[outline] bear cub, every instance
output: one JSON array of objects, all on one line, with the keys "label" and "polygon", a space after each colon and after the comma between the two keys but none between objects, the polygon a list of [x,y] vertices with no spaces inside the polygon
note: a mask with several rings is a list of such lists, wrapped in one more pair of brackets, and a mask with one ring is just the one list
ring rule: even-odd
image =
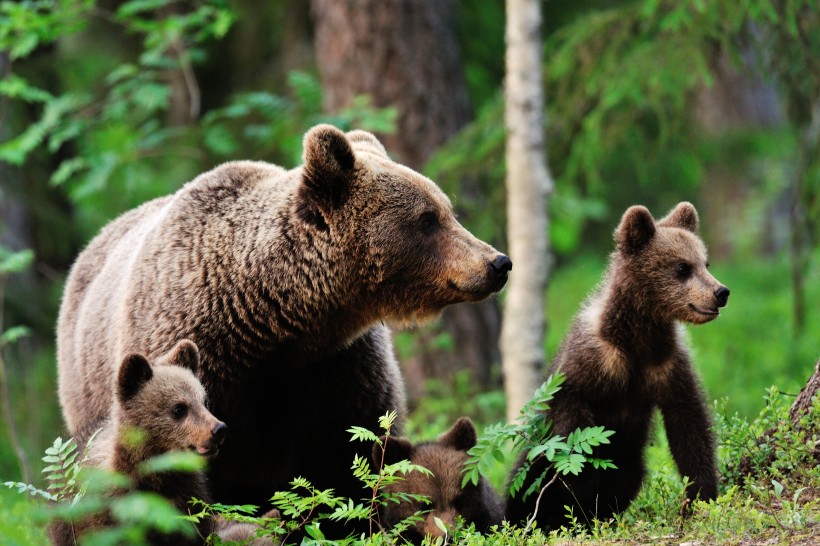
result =
[{"label": "bear cub", "polygon": [[486,479],[481,477],[477,486],[469,483],[462,488],[463,468],[468,458],[467,451],[476,445],[477,437],[476,430],[470,418],[460,417],[451,428],[436,440],[415,445],[405,438],[381,436],[382,446],[374,442],[372,458],[377,468],[384,458],[384,464],[392,464],[406,459],[431,471],[432,475],[411,471],[403,480],[384,488],[391,493],[404,493],[424,495],[430,500],[429,504],[408,501],[397,504],[390,503],[380,508],[379,516],[382,526],[389,528],[419,511],[428,511],[422,519],[404,533],[402,537],[415,543],[421,543],[425,536],[443,537],[444,533],[435,523],[436,516],[450,529],[455,523],[457,516],[461,516],[467,524],[474,523],[477,530],[483,532],[493,525],[500,524],[503,518],[503,508],[500,500]]},{"label": "bear cub", "polygon": [[[198,349],[192,341],[182,340],[153,365],[141,354],[129,354],[121,363],[116,380],[112,415],[98,426],[88,429],[88,434],[78,434],[78,443],[81,453],[88,445],[85,465],[119,473],[131,478],[134,490],[156,493],[166,498],[182,513],[188,513],[190,498],[195,497],[206,501],[210,500],[203,473],[170,472],[151,474],[140,473],[140,465],[148,459],[168,452],[192,450],[207,458],[216,456],[227,432],[227,426],[211,414],[205,406],[206,396],[204,388],[194,375],[199,363]],[[93,528],[104,527],[114,524],[109,514],[102,513],[73,524],[63,521],[53,523],[49,532],[55,545],[74,545],[80,535]],[[149,536],[152,544],[186,544],[181,536]],[[193,544],[202,544],[213,528],[210,522],[201,525]],[[96,435],[89,445],[89,436],[96,430]]]},{"label": "bear cub", "polygon": [[[598,470],[588,467],[578,476],[564,476],[545,492],[535,518],[542,529],[553,529],[567,523],[567,505],[579,521],[604,520],[626,510],[640,489],[644,475],[644,449],[648,441],[654,408],[659,408],[675,463],[681,475],[689,479],[686,505],[695,498],[707,500],[716,498],[718,478],[712,423],[699,380],[691,363],[680,323],[703,324],[718,317],[720,308],[726,305],[730,291],[709,273],[706,248],[698,234],[698,215],[693,205],[684,201],[658,222],[643,205],[628,208],[615,232],[616,249],[611,255],[604,279],[579,312],[550,369],[550,373],[561,372],[566,378],[545,417],[552,422],[552,432],[565,437],[579,427],[602,426],[614,431],[610,444],[597,448],[594,456],[612,460],[618,469]],[[535,509],[537,491],[526,499],[508,498],[506,517],[513,524],[528,518]],[[534,476],[545,472],[544,459],[533,466],[521,491],[526,491]],[[524,462],[520,459],[512,477]]]}]

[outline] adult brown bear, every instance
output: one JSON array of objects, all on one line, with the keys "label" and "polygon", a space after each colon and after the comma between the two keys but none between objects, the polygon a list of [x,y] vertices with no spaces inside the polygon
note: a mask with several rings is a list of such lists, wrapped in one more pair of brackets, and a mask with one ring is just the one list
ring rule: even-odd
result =
[{"label": "adult brown bear", "polygon": [[231,427],[231,437],[209,471],[215,500],[228,503],[264,503],[274,491],[288,488],[290,479],[302,475],[320,488],[333,487],[338,494],[359,498],[362,491],[349,469],[355,452],[367,457],[368,448],[350,443],[346,431],[352,424],[377,430],[379,417],[389,410],[399,410],[396,432],[400,433],[405,407],[402,379],[392,351],[391,335],[383,322],[413,323],[435,316],[448,304],[480,300],[503,288],[512,265],[510,259],[468,233],[456,220],[449,200],[431,180],[391,160],[374,135],[361,131],[344,132],[322,124],[310,130],[304,138],[304,165],[288,171],[263,162],[230,162],[198,177],[174,194],[147,203],[110,223],[77,259],[67,282],[58,325],[59,392],[64,416],[72,433],[109,415],[116,364],[129,352],[140,351],[152,358],[168,350],[177,339],[188,338],[198,345],[201,357],[199,376],[208,393],[211,411]]}]

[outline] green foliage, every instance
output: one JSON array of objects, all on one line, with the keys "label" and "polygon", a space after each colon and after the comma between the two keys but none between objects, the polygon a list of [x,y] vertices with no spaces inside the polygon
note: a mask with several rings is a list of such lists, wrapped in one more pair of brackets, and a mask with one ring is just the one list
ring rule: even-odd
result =
[{"label": "green foliage", "polygon": [[[764,162],[786,169],[796,160],[795,129],[807,124],[812,115],[806,105],[817,99],[820,79],[805,75],[817,73],[817,33],[808,31],[819,15],[805,0],[784,1],[775,7],[769,0],[713,1],[690,0],[679,2],[648,0],[640,2],[600,2],[614,7],[605,10],[579,6],[577,16],[548,35],[544,55],[548,162],[557,184],[550,203],[552,247],[558,255],[568,255],[590,240],[584,236],[592,226],[603,234],[626,206],[639,202],[655,210],[699,194],[707,169],[744,162],[746,183],[762,187],[760,164]],[[504,225],[504,132],[502,96],[484,101],[475,121],[466,127],[430,160],[426,172],[459,198],[466,212],[465,225],[481,236],[498,234],[484,227]],[[759,146],[734,146],[732,151],[721,147],[723,136],[709,136],[699,129],[693,114],[696,91],[713,84],[718,50],[728,50],[739,71],[791,75],[777,80],[785,96],[799,94],[803,116],[793,116],[791,128],[770,128],[754,134]],[[768,203],[790,186],[791,178],[782,175],[776,189],[765,194]],[[735,129],[729,137],[747,141],[745,129]],[[759,57],[750,63],[748,51]],[[755,225],[749,222],[739,232]]]},{"label": "green foliage", "polygon": [[[412,502],[427,503],[428,499],[424,496],[390,491],[388,487],[403,480],[405,475],[411,472],[430,474],[429,470],[404,459],[392,464],[384,464],[384,449],[383,456],[376,469],[372,469],[368,458],[356,454],[350,470],[369,493],[369,499],[357,499],[338,497],[332,489],[319,490],[303,477],[294,479],[289,490],[275,492],[270,501],[281,515],[281,519],[253,516],[255,506],[229,506],[218,504],[194,503],[202,509],[190,519],[197,521],[204,517],[218,516],[230,522],[248,523],[257,527],[257,536],[275,539],[282,543],[287,543],[295,533],[305,533],[311,541],[326,542],[321,526],[324,521],[343,522],[370,522],[368,541],[394,543],[407,528],[419,520],[420,514],[415,514],[388,530],[382,529],[379,522],[378,511],[379,507],[388,503]],[[384,445],[377,434],[363,427],[353,426],[348,431],[353,441]],[[383,433],[389,436],[397,415],[396,410],[379,417],[379,425]],[[333,542],[343,544],[363,541],[363,537],[349,537],[344,540]]]},{"label": "green foliage", "polygon": [[[266,91],[244,92],[233,96],[227,104],[215,106],[200,117],[200,91],[194,67],[206,58],[206,46],[224,37],[237,16],[224,0],[197,0],[183,5],[167,0],[133,0],[120,5],[113,14],[91,0],[26,2],[31,9],[19,9],[16,2],[1,1],[0,10],[14,15],[0,24],[0,51],[13,46],[10,70],[0,76],[0,95],[15,104],[28,103],[41,113],[19,133],[0,145],[0,161],[23,167],[45,152],[56,159],[50,174],[51,184],[64,190],[79,208],[91,233],[113,215],[178,187],[180,183],[214,164],[239,155],[292,165],[299,162],[302,136],[307,126],[323,121],[348,129],[355,127],[385,132],[395,130],[396,109],[373,109],[367,97],[357,97],[349,107],[332,115],[322,114],[322,89],[313,75],[296,70],[288,75],[289,96],[280,96]],[[124,59],[105,58],[99,75],[75,86],[67,80],[58,91],[48,91],[24,77],[25,63],[36,48],[76,34],[85,39],[89,27],[102,24],[95,18],[102,16],[107,26],[138,40],[137,52],[127,51]],[[169,74],[176,74],[183,82],[187,96],[179,102]]]},{"label": "green foliage", "polygon": [[551,434],[552,424],[544,415],[563,381],[563,376],[559,373],[551,376],[537,389],[532,399],[522,408],[520,417],[516,422],[499,424],[488,427],[478,440],[477,444],[469,450],[470,457],[466,463],[463,484],[471,482],[477,485],[480,475],[488,470],[496,462],[503,463],[506,459],[505,450],[509,445],[512,452],[525,454],[524,463],[510,481],[509,490],[512,495],[519,495],[533,463],[544,458],[548,463],[546,473],[535,477],[530,487],[522,493],[524,497],[541,490],[540,496],[556,476],[571,474],[578,475],[587,463],[598,469],[615,468],[611,461],[592,457],[594,447],[609,443],[609,437],[615,432],[606,430],[602,427],[591,427],[575,430],[566,437]]}]

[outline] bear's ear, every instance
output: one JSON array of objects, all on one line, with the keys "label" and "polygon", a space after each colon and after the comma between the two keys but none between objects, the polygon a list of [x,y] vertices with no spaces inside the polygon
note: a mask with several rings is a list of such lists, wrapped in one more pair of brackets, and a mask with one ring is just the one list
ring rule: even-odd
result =
[{"label": "bear's ear", "polygon": [[161,359],[161,364],[167,364],[174,365],[190,369],[196,375],[198,371],[200,358],[198,348],[195,343],[187,339],[180,341],[165,355]]},{"label": "bear's ear", "polygon": [[654,235],[656,230],[654,219],[648,209],[639,205],[630,207],[624,214],[620,223],[615,233],[615,238],[618,250],[626,254],[634,254],[640,251],[650,242]]},{"label": "bear's ear", "polygon": [[409,460],[414,452],[414,448],[411,442],[404,438],[389,436],[380,436],[381,444],[374,442],[372,453],[373,464],[378,468],[382,462],[382,457],[384,453],[384,464],[394,464],[402,460]]},{"label": "bear's ear", "polygon": [[671,211],[665,217],[658,221],[658,226],[675,227],[687,230],[697,235],[699,224],[699,219],[698,214],[694,206],[688,202],[681,202]]},{"label": "bear's ear", "polygon": [[144,386],[153,376],[152,366],[143,355],[137,353],[126,356],[121,364],[118,375],[117,388],[117,392],[119,400],[124,402],[129,400],[139,393]]},{"label": "bear's ear", "polygon": [[355,157],[350,143],[344,133],[331,125],[324,124],[313,127],[305,136],[303,145],[304,151],[303,157],[304,161],[303,182],[304,187],[308,189],[312,197],[323,204],[338,207],[343,200],[353,175]]},{"label": "bear's ear", "polygon": [[475,446],[477,442],[477,433],[474,425],[469,417],[460,417],[450,429],[439,437],[438,442],[460,451],[466,451]]},{"label": "bear's ear", "polygon": [[382,144],[372,133],[361,130],[354,130],[346,133],[347,138],[352,147],[359,149],[368,151],[389,158],[386,150]]}]

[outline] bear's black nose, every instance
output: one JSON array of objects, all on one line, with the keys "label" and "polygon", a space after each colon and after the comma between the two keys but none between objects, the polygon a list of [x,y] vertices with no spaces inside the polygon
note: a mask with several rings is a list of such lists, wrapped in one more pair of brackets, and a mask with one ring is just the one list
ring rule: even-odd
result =
[{"label": "bear's black nose", "polygon": [[496,274],[501,275],[505,274],[512,269],[512,262],[508,256],[501,254],[493,261],[491,265]]},{"label": "bear's black nose", "polygon": [[214,441],[219,445],[223,443],[226,436],[228,428],[225,423],[219,422],[214,428],[211,433]]},{"label": "bear's black nose", "polygon": [[724,307],[727,303],[728,298],[730,294],[730,290],[724,286],[720,286],[715,292],[715,296],[717,300],[718,307]]}]

